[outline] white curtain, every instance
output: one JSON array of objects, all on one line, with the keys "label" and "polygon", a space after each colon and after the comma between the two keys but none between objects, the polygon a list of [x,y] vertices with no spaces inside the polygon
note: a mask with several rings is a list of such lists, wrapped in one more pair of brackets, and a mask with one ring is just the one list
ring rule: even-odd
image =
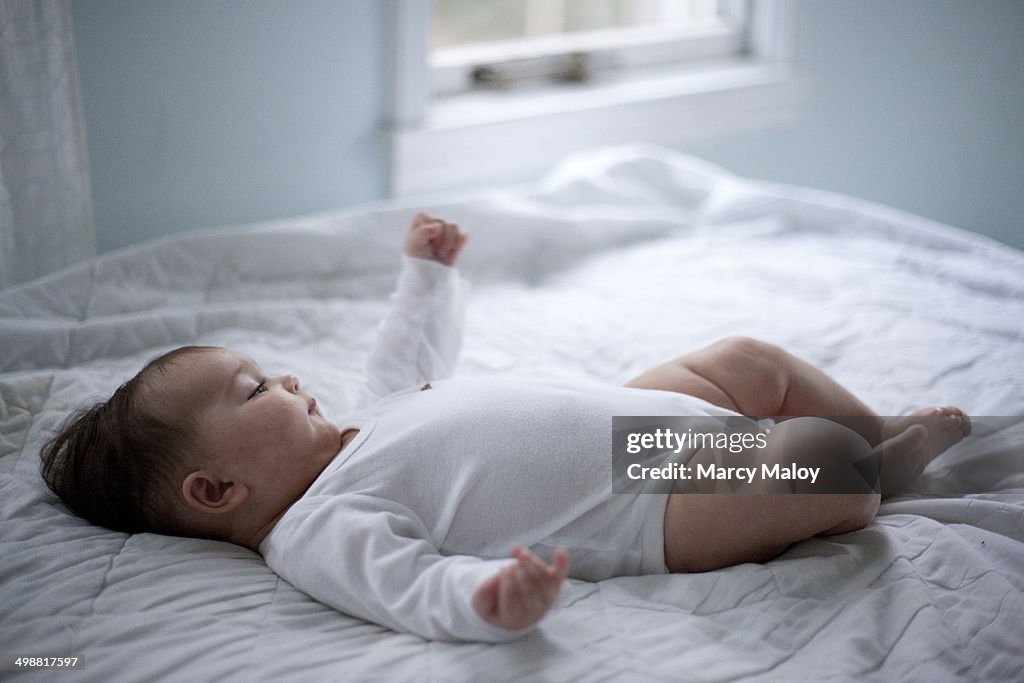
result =
[{"label": "white curtain", "polygon": [[95,246],[83,116],[72,35],[69,0],[0,0],[0,286],[4,287],[42,275],[95,254]]}]

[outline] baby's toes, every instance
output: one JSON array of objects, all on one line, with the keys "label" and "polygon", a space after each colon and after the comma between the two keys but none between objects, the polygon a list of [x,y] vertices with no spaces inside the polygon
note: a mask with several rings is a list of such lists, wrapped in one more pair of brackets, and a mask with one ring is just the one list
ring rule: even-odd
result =
[{"label": "baby's toes", "polygon": [[972,426],[970,418],[964,411],[957,407],[948,406],[944,406],[933,409],[933,415],[944,418],[941,422],[942,428],[951,432],[959,433],[962,439],[971,433]]}]

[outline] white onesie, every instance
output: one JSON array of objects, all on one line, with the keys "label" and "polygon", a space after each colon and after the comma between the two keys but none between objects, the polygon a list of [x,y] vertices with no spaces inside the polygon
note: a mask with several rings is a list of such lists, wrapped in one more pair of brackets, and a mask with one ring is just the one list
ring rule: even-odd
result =
[{"label": "white onesie", "polygon": [[500,641],[521,635],[489,625],[470,606],[474,589],[506,564],[513,544],[523,544],[549,560],[555,546],[569,549],[572,577],[595,581],[616,576],[664,572],[663,519],[667,495],[644,492],[643,482],[631,493],[611,494],[611,416],[616,415],[735,415],[699,399],[675,393],[627,388],[587,381],[567,382],[497,376],[449,380],[459,346],[461,307],[456,304],[461,283],[454,271],[429,261],[406,259],[391,312],[383,323],[368,371],[370,394],[387,396],[339,421],[342,430],[359,429],[359,433],[280,520],[259,548],[269,566],[293,585],[341,611],[430,639]]}]

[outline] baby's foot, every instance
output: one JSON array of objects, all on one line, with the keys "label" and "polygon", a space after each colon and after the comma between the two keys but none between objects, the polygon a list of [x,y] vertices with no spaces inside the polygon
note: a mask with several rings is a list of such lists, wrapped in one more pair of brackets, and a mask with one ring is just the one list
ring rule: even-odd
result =
[{"label": "baby's foot", "polygon": [[882,495],[890,495],[904,488],[917,478],[929,463],[940,454],[963,439],[971,433],[971,421],[963,411],[954,407],[933,407],[919,410],[907,416],[887,420],[881,431],[882,440],[877,449],[882,454],[881,473]]},{"label": "baby's foot", "polygon": [[971,433],[971,420],[961,409],[954,407],[931,407],[918,410],[906,416],[891,419],[886,421],[881,430],[881,439],[884,441],[897,435],[916,424],[923,426],[927,431],[927,438],[923,445],[929,461],[960,441]]}]

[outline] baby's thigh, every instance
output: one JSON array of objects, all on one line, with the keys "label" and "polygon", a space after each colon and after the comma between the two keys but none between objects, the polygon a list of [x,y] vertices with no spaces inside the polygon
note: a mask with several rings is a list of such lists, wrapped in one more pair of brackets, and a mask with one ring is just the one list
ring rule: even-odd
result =
[{"label": "baby's thigh", "polygon": [[[864,485],[859,493],[793,493],[789,482],[780,480],[754,483],[745,493],[674,493],[670,495],[665,514],[665,562],[670,572],[705,571],[747,562],[764,562],[780,554],[792,544],[815,536],[847,532],[867,526],[878,510],[879,496]],[[819,467],[821,476],[849,476],[851,465],[869,455],[870,447],[859,435],[840,425],[818,418],[798,418],[775,425],[762,448],[753,448],[729,460],[743,466],[760,468],[762,464],[795,464],[799,467]],[[688,463],[693,468],[700,464],[721,463],[724,454],[705,449],[698,452]],[[834,481],[823,490],[846,490],[846,481]]]},{"label": "baby's thigh", "polygon": [[690,361],[706,352],[701,351],[685,355],[647,370],[626,383],[625,387],[670,391],[696,397],[713,404],[740,413],[739,406],[735,403],[730,395],[711,379],[699,373],[690,367]]},{"label": "baby's thigh", "polygon": [[716,342],[708,346],[685,354],[651,369],[627,382],[625,386],[671,391],[692,395],[718,406],[747,415],[778,415],[786,394],[788,378],[791,373],[793,358],[778,347],[747,337],[730,337]]}]

